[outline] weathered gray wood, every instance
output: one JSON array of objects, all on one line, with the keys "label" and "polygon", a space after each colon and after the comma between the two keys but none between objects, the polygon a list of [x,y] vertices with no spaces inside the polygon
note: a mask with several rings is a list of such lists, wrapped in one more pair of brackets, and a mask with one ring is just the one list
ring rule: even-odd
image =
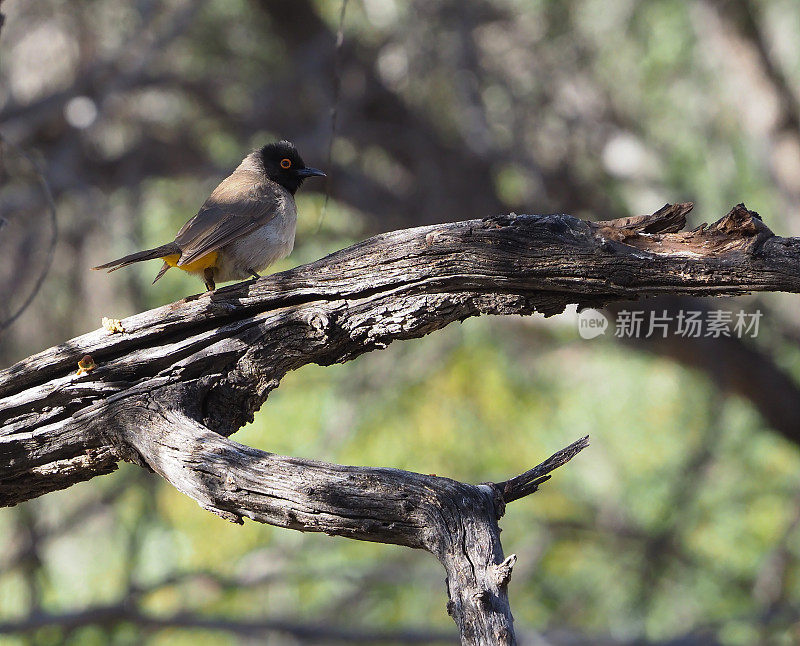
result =
[{"label": "weathered gray wood", "polygon": [[[310,363],[328,364],[345,361],[399,339],[419,337],[453,322],[480,314],[557,313],[570,303],[590,305],[654,294],[677,293],[713,295],[775,290],[798,292],[800,284],[800,240],[775,237],[761,221],[739,206],[716,224],[694,232],[678,232],[691,205],[675,205],[645,218],[591,224],[568,216],[510,216],[412,229],[381,235],[294,270],[193,297],[124,320],[125,334],[96,331],[35,355],[0,373],[0,504],[11,504],[112,470],[116,458],[107,450],[115,433],[105,419],[126,400],[148,393],[162,403],[172,401],[213,430],[228,436],[248,421],[286,372]],[[76,377],[77,362],[90,353],[98,367],[90,373]]]},{"label": "weathered gray wood", "polygon": [[506,503],[536,491],[529,474],[535,473],[538,483],[588,445],[586,437],[565,448],[529,472],[501,484],[470,485],[446,478],[386,468],[352,467],[277,455],[236,443],[212,431],[179,412],[152,405],[127,410],[122,436],[145,462],[179,490],[198,501],[206,509],[238,524],[245,518],[295,530],[319,532],[363,540],[397,544],[429,551],[439,559],[447,572],[448,612],[458,624],[464,644],[514,644],[513,622],[506,588],[517,556],[504,557],[498,524]]},{"label": "weathered gray wood", "polygon": [[[555,314],[571,303],[598,306],[608,302],[658,294],[721,295],[760,291],[800,291],[800,239],[775,237],[759,218],[740,205],[713,225],[681,233],[690,204],[669,205],[652,215],[590,224],[569,216],[507,216],[417,228],[381,235],[294,270],[192,297],[124,320],[124,334],[95,331],[29,358],[0,373],[0,506],[6,506],[112,471],[123,458],[153,469],[206,508],[237,523],[244,517],[302,531],[315,531],[427,549],[439,557],[448,573],[449,607],[467,643],[513,643],[513,627],[505,587],[514,559],[504,560],[496,522],[506,503],[533,492],[550,471],[583,447],[574,445],[535,469],[499,485],[477,486],[393,470],[345,467],[271,455],[225,439],[248,421],[287,372],[312,362],[324,365],[348,360],[401,339],[420,337],[453,322],[482,314]],[[89,353],[96,368],[76,376],[78,361]]]}]

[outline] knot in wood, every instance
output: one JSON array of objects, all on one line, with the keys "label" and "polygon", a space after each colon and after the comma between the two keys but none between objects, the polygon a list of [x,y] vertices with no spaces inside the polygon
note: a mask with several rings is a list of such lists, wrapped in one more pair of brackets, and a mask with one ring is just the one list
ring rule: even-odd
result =
[{"label": "knot in wood", "polygon": [[478,606],[484,609],[489,609],[491,606],[492,593],[488,590],[485,589],[480,591],[473,594],[472,598]]},{"label": "knot in wood", "polygon": [[307,314],[306,321],[311,328],[324,344],[327,340],[327,331],[331,324],[330,319],[327,313],[321,310],[315,310]]},{"label": "knot in wood", "polygon": [[[237,308],[235,304],[227,301],[219,300],[212,296],[206,305],[206,312],[214,316],[223,316],[235,312]],[[186,298],[182,301],[178,301],[175,306],[191,299]]]},{"label": "knot in wood", "polygon": [[225,478],[225,485],[226,489],[233,491],[238,489],[235,479],[232,473],[228,472]]}]

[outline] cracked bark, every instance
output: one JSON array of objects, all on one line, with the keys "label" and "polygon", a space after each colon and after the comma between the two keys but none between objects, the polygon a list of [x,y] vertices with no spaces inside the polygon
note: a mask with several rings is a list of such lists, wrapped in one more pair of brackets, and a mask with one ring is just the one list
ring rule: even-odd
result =
[{"label": "cracked bark", "polygon": [[[400,339],[418,338],[455,321],[482,314],[556,314],[571,302],[586,307],[657,294],[727,295],[758,291],[800,291],[800,240],[775,236],[754,213],[739,205],[716,223],[683,232],[688,204],[668,205],[652,215],[590,223],[566,215],[498,217],[417,228],[380,235],[294,270],[195,296],[124,320],[122,335],[99,330],[37,354],[0,373],[0,506],[7,506],[114,470],[120,459],[151,468],[206,509],[236,523],[246,518],[283,527],[424,549],[439,557],[447,573],[450,612],[460,629],[464,643],[515,643],[506,588],[515,557],[504,558],[497,523],[507,503],[535,491],[551,471],[587,444],[583,439],[527,473],[499,484],[473,485],[391,469],[348,467],[270,454],[234,442],[227,437],[250,419],[287,372],[312,362],[324,365],[346,361]],[[89,353],[96,367],[76,376],[77,362]]]}]

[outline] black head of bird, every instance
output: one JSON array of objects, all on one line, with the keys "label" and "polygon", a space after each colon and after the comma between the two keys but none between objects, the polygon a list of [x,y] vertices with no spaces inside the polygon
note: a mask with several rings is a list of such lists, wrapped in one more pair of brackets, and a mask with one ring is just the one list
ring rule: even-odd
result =
[{"label": "black head of bird", "polygon": [[269,144],[249,154],[233,172],[219,184],[194,217],[185,224],[173,241],[155,248],[134,253],[94,268],[112,271],[136,262],[155,259],[164,260],[156,281],[172,266],[202,277],[208,289],[213,290],[217,281],[239,280],[250,277],[258,277],[260,272],[292,251],[295,236],[297,211],[294,195],[306,178],[325,175],[322,171],[306,166],[293,144],[285,140]]},{"label": "black head of bird", "polygon": [[291,142],[283,141],[267,144],[260,151],[267,177],[271,180],[285,187],[293,195],[308,177],[326,175],[322,171],[315,168],[306,167],[295,146]]}]

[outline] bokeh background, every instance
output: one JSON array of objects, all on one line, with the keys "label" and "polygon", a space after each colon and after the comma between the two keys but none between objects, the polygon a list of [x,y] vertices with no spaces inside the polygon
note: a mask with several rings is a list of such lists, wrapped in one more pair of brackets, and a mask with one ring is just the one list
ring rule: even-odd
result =
[{"label": "bokeh background", "polygon": [[[715,220],[743,201],[779,235],[800,235],[800,14],[796,0],[349,0],[343,22],[341,1],[279,0],[4,0],[0,55],[0,320],[8,322],[35,292],[32,304],[0,332],[0,367],[98,326],[103,315],[121,318],[202,290],[198,281],[173,271],[151,288],[159,263],[147,263],[110,275],[88,271],[93,264],[167,241],[248,150],[280,136],[294,140],[308,164],[328,170],[330,183],[309,182],[298,197],[300,216],[296,250],[279,271],[384,230],[505,213],[569,213],[594,220],[652,212],[667,202],[696,201],[690,225]],[[764,316],[756,339],[582,340],[574,315],[474,320],[338,367],[307,367],[288,376],[237,440],[270,451],[350,464],[399,467],[474,482],[506,479],[588,432],[593,444],[533,496],[511,505],[502,523],[505,551],[520,556],[509,591],[520,639],[525,644],[800,644],[800,312],[796,296],[770,294],[724,301],[650,300],[635,308],[760,310]],[[453,643],[457,632],[446,612],[443,572],[430,554],[249,524],[239,528],[209,514],[153,475],[126,463],[115,473],[0,512],[0,644]],[[57,231],[40,180],[52,191]]]}]

